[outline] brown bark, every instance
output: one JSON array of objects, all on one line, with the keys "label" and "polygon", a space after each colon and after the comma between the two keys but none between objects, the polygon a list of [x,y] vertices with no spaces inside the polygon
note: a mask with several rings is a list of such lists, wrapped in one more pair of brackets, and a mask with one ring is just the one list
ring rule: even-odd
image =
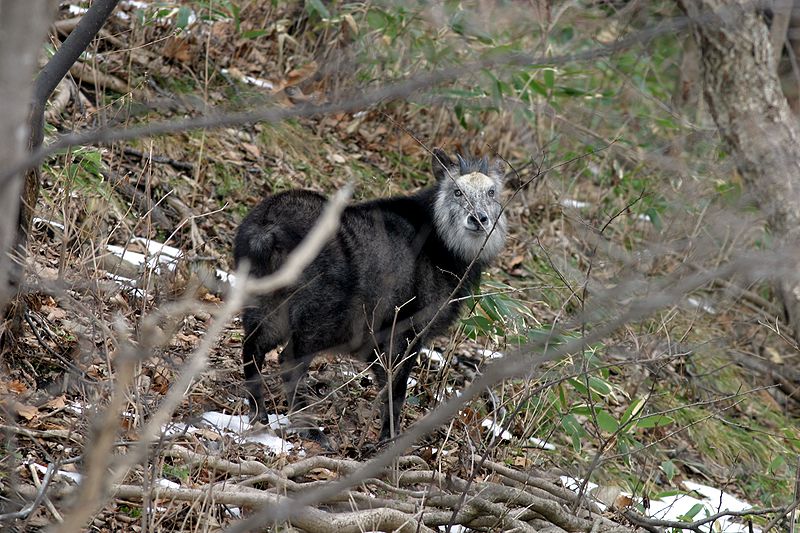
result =
[{"label": "brown bark", "polygon": [[[776,238],[786,251],[792,250],[794,264],[800,263],[797,247],[800,240],[800,130],[781,89],[768,29],[753,3],[745,0],[678,0],[680,6],[691,19],[694,37],[700,49],[705,100],[724,140],[729,144],[745,183],[763,211]],[[796,337],[800,339],[800,281],[797,276],[790,276],[778,283],[778,288]]]}]

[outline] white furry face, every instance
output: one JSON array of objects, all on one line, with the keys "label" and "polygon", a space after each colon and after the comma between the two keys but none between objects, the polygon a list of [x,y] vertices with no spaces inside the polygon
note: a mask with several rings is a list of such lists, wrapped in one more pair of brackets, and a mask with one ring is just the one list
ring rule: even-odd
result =
[{"label": "white furry face", "polygon": [[434,218],[437,232],[448,248],[462,260],[470,262],[480,253],[479,262],[486,263],[495,257],[501,250],[504,245],[506,233],[506,221],[500,201],[502,181],[498,171],[491,171],[487,174],[477,171],[470,172],[459,176],[456,168],[450,167],[446,176],[440,177],[434,211]]}]

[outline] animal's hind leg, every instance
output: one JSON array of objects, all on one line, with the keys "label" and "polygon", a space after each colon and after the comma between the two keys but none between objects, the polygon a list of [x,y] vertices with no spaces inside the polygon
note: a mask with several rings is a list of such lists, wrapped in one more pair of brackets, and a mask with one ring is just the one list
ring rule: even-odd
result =
[{"label": "animal's hind leg", "polygon": [[268,327],[264,324],[262,316],[254,316],[246,311],[243,317],[244,335],[242,356],[246,390],[249,394],[250,414],[252,420],[268,423],[267,411],[264,399],[263,385],[260,371],[263,365],[266,353],[275,348],[280,342],[276,335],[271,335]]}]

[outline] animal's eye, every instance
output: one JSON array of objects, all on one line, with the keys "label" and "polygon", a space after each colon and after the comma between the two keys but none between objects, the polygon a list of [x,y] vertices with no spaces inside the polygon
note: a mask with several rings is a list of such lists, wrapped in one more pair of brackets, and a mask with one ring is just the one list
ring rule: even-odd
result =
[{"label": "animal's eye", "polygon": [[456,189],[454,192],[454,194],[457,198],[458,197],[462,196],[462,191],[460,189]]},{"label": "animal's eye", "polygon": [[490,197],[494,197],[495,195],[495,191],[494,189],[490,189],[488,192],[488,196]]}]

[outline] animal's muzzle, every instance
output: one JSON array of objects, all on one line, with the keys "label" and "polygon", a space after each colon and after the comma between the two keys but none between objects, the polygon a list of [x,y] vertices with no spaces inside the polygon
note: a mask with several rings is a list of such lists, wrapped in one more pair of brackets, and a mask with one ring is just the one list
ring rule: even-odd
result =
[{"label": "animal's muzzle", "polygon": [[481,231],[489,228],[489,219],[486,213],[478,212],[474,215],[470,214],[467,218],[466,224],[467,228],[473,231]]}]

